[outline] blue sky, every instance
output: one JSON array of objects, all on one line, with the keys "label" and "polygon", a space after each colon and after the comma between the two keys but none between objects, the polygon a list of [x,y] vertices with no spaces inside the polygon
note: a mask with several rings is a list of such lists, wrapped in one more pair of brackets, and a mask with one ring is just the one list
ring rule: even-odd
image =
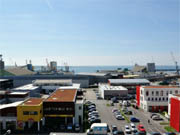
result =
[{"label": "blue sky", "polygon": [[0,51],[3,55],[7,65],[11,65],[16,62],[19,66],[25,64],[25,59],[31,59],[34,65],[44,65],[46,57],[50,60],[56,60],[60,66],[63,62],[67,62],[71,65],[131,65],[136,63],[145,65],[148,62],[156,62],[157,65],[172,65],[173,63],[170,52],[173,52],[176,59],[180,60],[180,4],[179,0],[0,0]]}]

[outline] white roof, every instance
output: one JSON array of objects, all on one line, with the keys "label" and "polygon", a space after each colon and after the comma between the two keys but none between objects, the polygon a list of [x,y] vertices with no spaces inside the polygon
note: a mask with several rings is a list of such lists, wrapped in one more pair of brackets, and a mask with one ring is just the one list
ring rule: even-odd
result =
[{"label": "white roof", "polygon": [[22,103],[24,102],[22,101],[18,101],[13,103],[8,104],[4,104],[0,105],[0,110],[6,108],[11,107],[15,107],[21,104]]},{"label": "white roof", "polygon": [[0,82],[4,81],[8,81],[8,79],[0,79]]},{"label": "white roof", "polygon": [[35,84],[36,86],[36,84],[40,85],[47,84],[72,84],[72,79],[43,79],[39,80],[35,80],[33,84]]},{"label": "white roof", "polygon": [[105,76],[109,74],[105,73],[100,73],[96,72],[92,73],[84,72],[80,72],[82,73],[77,73],[77,75],[81,75],[94,76]]},{"label": "white roof", "polygon": [[12,90],[34,90],[38,88],[38,86],[33,86],[33,84],[29,84],[25,85],[18,87]]},{"label": "white roof", "polygon": [[80,84],[76,84],[74,82],[72,86],[64,86],[57,88],[60,89],[80,89]]},{"label": "white roof", "polygon": [[146,79],[109,79],[109,82],[115,84],[136,84],[147,83],[151,83]]},{"label": "white roof", "polygon": [[122,86],[111,86],[107,84],[100,84],[100,87],[104,89],[105,90],[117,90],[124,91],[128,91],[128,89]]},{"label": "white roof", "polygon": [[13,92],[9,93],[9,95],[22,95],[30,93],[28,92]]},{"label": "white roof", "polygon": [[91,128],[95,127],[99,127],[97,126],[102,127],[107,127],[107,123],[93,123],[91,126]]}]

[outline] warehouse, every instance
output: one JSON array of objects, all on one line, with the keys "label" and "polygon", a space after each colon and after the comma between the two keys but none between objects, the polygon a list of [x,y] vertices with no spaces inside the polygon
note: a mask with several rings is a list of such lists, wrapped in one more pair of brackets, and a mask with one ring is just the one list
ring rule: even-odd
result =
[{"label": "warehouse", "polygon": [[108,81],[109,85],[114,86],[122,86],[127,88],[128,90],[128,94],[136,94],[136,86],[139,86],[144,85],[142,86],[146,85],[150,85],[150,82],[146,79],[109,79]]},{"label": "warehouse", "polygon": [[113,97],[121,98],[125,96],[127,96],[128,92],[128,89],[124,87],[120,86],[111,86],[107,84],[99,84],[99,88],[100,96],[104,99],[111,99]]},{"label": "warehouse", "polygon": [[66,126],[69,124],[73,124],[71,125],[77,124],[82,125],[83,123],[83,100],[77,98],[77,91],[76,89],[72,90],[72,89],[69,90],[65,89],[67,90],[60,89],[62,90],[57,90],[51,94],[51,96],[44,101],[43,104],[43,109],[45,121],[45,125],[49,127],[56,128],[54,129],[59,128],[60,125],[64,125]]}]

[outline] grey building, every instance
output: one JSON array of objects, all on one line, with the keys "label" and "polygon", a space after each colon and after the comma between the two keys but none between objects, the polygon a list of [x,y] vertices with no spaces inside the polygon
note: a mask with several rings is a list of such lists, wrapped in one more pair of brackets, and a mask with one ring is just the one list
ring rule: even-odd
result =
[{"label": "grey building", "polygon": [[155,67],[155,63],[147,63],[147,71],[150,72],[155,72],[156,71]]}]

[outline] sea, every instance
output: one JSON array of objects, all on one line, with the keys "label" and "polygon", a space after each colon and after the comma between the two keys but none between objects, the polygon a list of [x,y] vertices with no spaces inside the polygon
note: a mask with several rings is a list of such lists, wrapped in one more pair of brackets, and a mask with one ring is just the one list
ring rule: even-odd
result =
[{"label": "sea", "polygon": [[[130,70],[134,67],[132,66],[126,66],[122,65],[124,66],[120,65],[122,66],[69,66],[69,70],[72,71],[76,72],[74,73],[86,72],[90,73],[97,72],[99,70],[115,70],[119,68],[124,69],[124,68],[128,68]],[[162,66],[156,66],[156,69],[175,69],[175,66],[164,66],[160,65]],[[41,70],[41,66],[34,66],[35,71],[39,71]],[[61,66],[58,66],[57,68],[58,70],[62,69],[65,70],[65,67]]]}]

